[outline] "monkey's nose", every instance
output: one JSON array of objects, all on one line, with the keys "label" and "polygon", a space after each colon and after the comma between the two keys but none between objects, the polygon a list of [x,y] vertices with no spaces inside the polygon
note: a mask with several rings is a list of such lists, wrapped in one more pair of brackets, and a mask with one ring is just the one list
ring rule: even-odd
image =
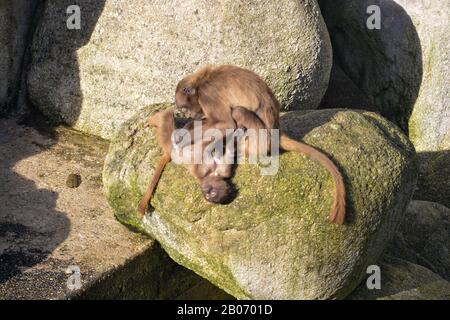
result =
[{"label": "monkey's nose", "polygon": [[205,193],[205,198],[208,202],[215,203],[220,203],[219,199],[217,199],[218,194],[217,191],[213,191]]}]

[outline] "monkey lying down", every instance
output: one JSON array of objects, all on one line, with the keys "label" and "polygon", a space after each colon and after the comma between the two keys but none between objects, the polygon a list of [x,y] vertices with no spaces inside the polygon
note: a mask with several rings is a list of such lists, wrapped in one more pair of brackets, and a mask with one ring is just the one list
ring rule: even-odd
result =
[{"label": "monkey lying down", "polygon": [[[246,155],[257,153],[267,154],[270,149],[270,129],[279,129],[279,119],[280,105],[268,85],[254,72],[238,67],[230,65],[206,66],[187,76],[178,83],[175,94],[176,107],[187,111],[193,119],[201,120],[205,128],[230,129],[236,129],[240,128],[258,130],[266,130],[268,137],[265,150],[257,150],[249,148],[247,140],[243,140]],[[346,205],[345,200],[346,194],[342,176],[333,162],[324,154],[318,150],[304,143],[290,139],[287,135],[280,131],[280,145],[282,149],[305,154],[319,162],[329,171],[335,181],[335,188],[334,199],[329,219],[332,223],[344,224]],[[229,184],[224,180],[230,177],[226,168],[222,174],[222,168],[210,168],[201,166],[190,170],[201,182],[204,194],[207,201],[220,203],[221,198],[229,192]],[[143,215],[164,167],[170,160],[170,151],[166,142],[171,139],[163,136],[169,133],[159,132],[168,121],[173,124],[173,114],[164,113],[154,116],[159,119],[157,128],[158,140],[164,152],[146,193],[142,199],[138,209]],[[215,174],[198,175],[197,170]],[[156,123],[156,118],[150,118],[150,123]]]},{"label": "monkey lying down", "polygon": [[[227,145],[222,143],[226,137],[228,128],[218,126],[213,128],[207,126],[204,120],[200,120],[201,124],[199,126],[200,130],[205,131],[209,129],[216,129],[214,137],[207,137],[201,133],[197,135],[194,121],[190,121],[183,127],[188,133],[189,138],[185,144],[183,141],[173,141],[173,137],[176,136],[174,112],[171,108],[156,113],[151,116],[148,121],[148,125],[156,128],[156,136],[158,143],[163,150],[163,154],[156,168],[150,184],[146,192],[139,205],[139,213],[144,214],[165,165],[172,160],[173,151],[179,156],[179,161],[199,180],[204,198],[210,202],[223,204],[230,201],[234,193],[234,189],[230,181],[233,171],[233,161],[236,153],[225,150]],[[202,161],[194,161],[195,157]],[[221,151],[216,154],[212,151]],[[198,136],[197,140],[191,139]]]}]

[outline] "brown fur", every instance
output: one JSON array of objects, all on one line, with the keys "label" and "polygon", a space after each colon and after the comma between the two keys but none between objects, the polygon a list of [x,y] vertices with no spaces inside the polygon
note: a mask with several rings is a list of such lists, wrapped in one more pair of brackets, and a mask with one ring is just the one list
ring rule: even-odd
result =
[{"label": "brown fur", "polygon": [[[252,71],[230,65],[216,66],[206,66],[182,79],[179,83],[176,90],[176,101],[177,107],[187,109],[195,119],[202,118],[211,126],[219,126],[231,128],[243,127],[249,129],[279,129],[279,114],[280,106],[272,91],[262,79]],[[281,132],[280,145],[284,150],[303,153],[320,162],[331,174],[335,183],[335,189],[334,200],[330,216],[331,221],[338,224],[343,224],[345,219],[345,188],[341,174],[332,161],[321,152],[306,144],[291,139]],[[267,148],[270,149],[270,143]]]},{"label": "brown fur", "polygon": [[[215,203],[223,203],[227,202],[233,191],[233,187],[227,179],[231,177],[232,171],[232,165],[212,163],[212,164],[203,163],[201,164],[187,164],[185,165],[191,173],[199,180],[204,197],[207,201]],[[153,193],[165,166],[171,161],[172,143],[171,138],[172,134],[175,129],[174,115],[173,110],[163,110],[151,116],[148,121],[149,125],[156,128],[156,135],[158,143],[162,149],[163,153],[152,177],[146,192],[142,198],[137,211],[143,215],[152,197]],[[202,143],[201,149],[203,154],[203,148],[211,141],[207,141],[203,140],[193,142],[185,148],[194,148],[196,143]],[[193,122],[189,122],[184,128],[193,133]],[[206,131],[208,128],[204,123],[201,129]],[[224,134],[225,127],[221,132]]]}]

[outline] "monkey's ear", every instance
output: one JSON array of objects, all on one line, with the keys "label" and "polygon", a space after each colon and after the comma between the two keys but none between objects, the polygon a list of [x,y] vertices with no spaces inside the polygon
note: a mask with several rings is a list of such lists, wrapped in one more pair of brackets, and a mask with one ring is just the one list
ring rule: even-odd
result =
[{"label": "monkey's ear", "polygon": [[191,96],[196,94],[196,89],[192,87],[184,87],[183,89],[183,93],[187,95]]}]

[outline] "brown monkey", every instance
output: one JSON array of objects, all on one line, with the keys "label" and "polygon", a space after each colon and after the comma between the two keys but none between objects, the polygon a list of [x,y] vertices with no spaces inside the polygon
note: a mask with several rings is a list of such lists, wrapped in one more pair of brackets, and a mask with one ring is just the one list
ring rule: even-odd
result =
[{"label": "brown monkey", "polygon": [[[211,126],[222,126],[230,128],[242,127],[248,129],[279,129],[279,115],[280,105],[268,85],[254,72],[239,67],[228,65],[214,67],[206,66],[187,76],[178,83],[176,90],[176,107],[188,110],[194,119],[203,118]],[[280,147],[287,151],[292,151],[303,153],[320,162],[331,174],[335,183],[335,189],[334,200],[330,216],[331,221],[338,224],[343,224],[345,219],[345,188],[341,174],[332,161],[320,151],[306,144],[291,139],[281,131],[280,136]],[[268,142],[267,147],[266,153],[271,147]]]},{"label": "brown monkey", "polygon": [[[229,180],[232,174],[232,165],[230,164],[213,161],[212,163],[205,163],[202,158],[202,162],[198,164],[194,164],[184,163],[188,169],[200,182],[203,195],[206,200],[213,203],[225,203],[229,201],[232,195],[234,190]],[[156,136],[159,144],[163,151],[163,154],[157,166],[149,184],[148,188],[139,205],[138,211],[143,215],[150,201],[155,188],[159,180],[163,170],[167,163],[171,161],[171,156],[174,146],[172,142],[172,135],[175,129],[174,113],[171,109],[158,112],[149,118],[148,123],[151,126],[156,127]],[[203,155],[203,151],[211,141],[202,136],[200,140],[191,142],[182,148],[187,151],[188,156],[192,157],[196,149]],[[194,124],[192,120],[183,127],[188,130],[192,137],[194,129]],[[202,123],[202,131],[210,129]],[[221,133],[224,136],[226,128],[222,128]],[[201,148],[195,149],[196,144],[200,144]],[[192,159],[186,159],[187,162]]]}]

